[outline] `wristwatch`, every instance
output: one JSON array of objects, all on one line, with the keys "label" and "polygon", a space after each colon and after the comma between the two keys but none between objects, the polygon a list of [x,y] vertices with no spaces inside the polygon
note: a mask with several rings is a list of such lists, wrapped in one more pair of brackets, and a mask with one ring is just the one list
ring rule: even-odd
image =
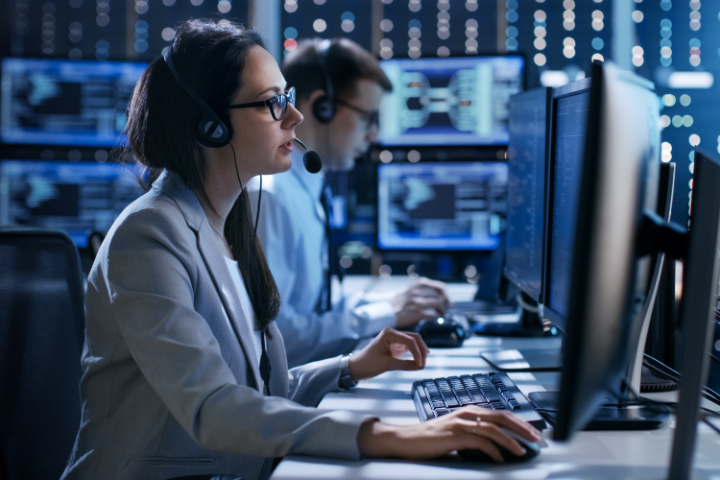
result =
[{"label": "wristwatch", "polygon": [[348,389],[357,386],[357,382],[351,376],[349,364],[350,358],[353,355],[351,354],[341,356],[341,370],[339,379],[338,384],[341,389]]}]

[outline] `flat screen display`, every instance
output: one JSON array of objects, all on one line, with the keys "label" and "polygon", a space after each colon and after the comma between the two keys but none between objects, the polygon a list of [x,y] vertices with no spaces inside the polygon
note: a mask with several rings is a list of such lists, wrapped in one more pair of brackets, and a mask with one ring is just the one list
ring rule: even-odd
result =
[{"label": "flat screen display", "polygon": [[11,160],[1,160],[0,165],[0,225],[39,225],[55,227],[65,230],[80,249],[87,246],[89,235],[94,232],[106,234],[113,222],[126,206],[145,192],[138,184],[138,171],[133,165],[84,162],[66,162]]},{"label": "flat screen display", "polygon": [[560,98],[556,102],[555,164],[554,168],[552,210],[552,223],[550,239],[550,255],[548,297],[548,307],[567,319],[570,297],[570,285],[578,203],[580,196],[580,188],[590,93],[586,93]]},{"label": "flat screen display", "polygon": [[475,56],[477,57],[414,59],[394,59],[381,61],[382,68],[393,84],[393,92],[386,95],[381,105],[379,139],[381,145],[392,146],[504,145],[508,143],[508,113],[510,97],[523,90],[524,58],[520,56]]},{"label": "flat screen display", "polygon": [[505,275],[520,288],[531,296],[539,298],[542,284],[544,217],[545,206],[547,125],[548,105],[548,89],[543,88],[517,95],[511,100],[509,126],[510,138],[508,148],[508,188]]},{"label": "flat screen display", "polygon": [[122,133],[127,121],[127,108],[136,83],[148,65],[144,63],[97,61],[77,61],[48,59],[4,58],[2,62],[2,87],[0,107],[0,135],[2,143],[108,147],[117,145],[123,140]]},{"label": "flat screen display", "polygon": [[474,250],[493,249],[498,246],[504,221],[506,205],[507,164],[503,162],[429,162],[415,163],[381,164],[378,171],[378,248],[389,250]]}]

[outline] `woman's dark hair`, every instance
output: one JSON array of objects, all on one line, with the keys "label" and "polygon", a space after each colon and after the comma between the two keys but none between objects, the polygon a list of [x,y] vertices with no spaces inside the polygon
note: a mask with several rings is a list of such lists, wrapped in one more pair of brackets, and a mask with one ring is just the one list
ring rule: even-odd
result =
[{"label": "woman's dark hair", "polygon": [[[129,147],[137,160],[147,168],[143,182],[146,190],[164,169],[179,174],[200,199],[212,207],[203,185],[207,163],[196,137],[197,127],[203,111],[190,96],[182,89],[161,57],[152,62],[141,77],[134,91],[129,110],[127,129]],[[171,50],[173,62],[183,79],[213,110],[227,126],[232,136],[232,131],[228,107],[241,88],[241,75],[248,51],[254,46],[264,47],[264,42],[257,32],[226,21],[191,20],[179,24]],[[279,293],[253,228],[249,199],[244,188],[226,219],[224,230],[225,236],[237,261],[261,329],[265,329],[278,315],[280,307]]]}]

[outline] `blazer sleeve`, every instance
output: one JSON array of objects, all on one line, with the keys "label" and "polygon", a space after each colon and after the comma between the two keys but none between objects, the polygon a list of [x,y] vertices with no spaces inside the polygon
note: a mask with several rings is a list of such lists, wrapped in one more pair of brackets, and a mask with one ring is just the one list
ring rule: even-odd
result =
[{"label": "blazer sleeve", "polygon": [[121,335],[144,378],[191,437],[202,447],[264,457],[279,457],[293,454],[360,459],[356,438],[360,423],[367,417],[349,412],[321,412],[280,397],[265,397],[254,389],[238,383],[222,356],[219,345],[204,318],[193,309],[196,281],[198,274],[196,236],[187,226],[182,215],[154,209],[145,209],[130,214],[112,236],[108,249],[104,275],[110,303],[109,311]]}]

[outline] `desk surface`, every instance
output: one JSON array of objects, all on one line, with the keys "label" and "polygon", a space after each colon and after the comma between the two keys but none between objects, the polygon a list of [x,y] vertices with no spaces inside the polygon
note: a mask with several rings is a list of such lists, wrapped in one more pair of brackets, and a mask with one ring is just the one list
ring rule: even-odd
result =
[{"label": "desk surface", "polygon": [[[651,431],[623,432],[578,432],[572,441],[565,443],[553,442],[550,429],[545,430],[541,455],[530,462],[512,466],[499,466],[467,462],[454,455],[427,462],[376,459],[352,462],[329,459],[291,456],[282,461],[272,476],[273,480],[338,478],[367,480],[396,479],[534,479],[664,479],[667,475],[674,431],[674,416],[663,429]],[[328,394],[317,408],[331,410],[353,410],[378,416],[384,422],[395,424],[411,424],[419,422],[410,393],[412,382],[425,378],[491,371],[490,367],[479,357],[479,352],[513,349],[559,348],[561,338],[523,339],[472,337],[459,349],[432,349],[425,370],[416,372],[390,372],[360,383],[358,387],[348,391]],[[720,436],[703,424],[699,424],[694,473],[698,479],[720,480]],[[526,396],[533,391],[558,390],[560,373],[510,373],[509,375]],[[453,300],[466,300],[465,287],[452,286]],[[675,400],[676,392],[652,395],[656,399]],[[371,289],[378,286],[362,282]],[[717,409],[716,405],[708,403],[707,407]],[[403,286],[399,280],[393,286]]]}]

